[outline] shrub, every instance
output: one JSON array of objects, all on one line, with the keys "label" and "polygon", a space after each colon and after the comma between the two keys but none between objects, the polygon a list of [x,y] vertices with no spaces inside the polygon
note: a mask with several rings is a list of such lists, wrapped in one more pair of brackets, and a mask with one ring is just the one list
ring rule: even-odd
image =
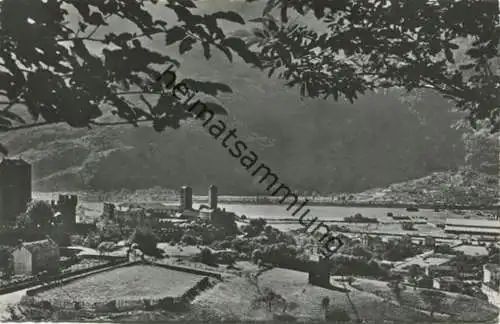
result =
[{"label": "shrub", "polygon": [[216,260],[211,250],[207,248],[203,248],[205,249],[202,249],[199,256],[201,262],[208,265],[212,265],[216,264]]},{"label": "shrub", "polygon": [[329,310],[326,312],[326,316],[325,316],[327,321],[344,322],[349,322],[350,318],[349,314],[346,310],[339,308],[334,308],[336,309]]},{"label": "shrub", "polygon": [[135,229],[132,235],[129,239],[131,243],[136,243],[140,249],[144,254],[154,256],[158,256],[157,241],[156,237],[150,230],[144,229]]},{"label": "shrub", "polygon": [[181,242],[187,245],[197,245],[198,243],[198,242],[194,236],[186,234],[187,235],[183,235],[181,239]]}]

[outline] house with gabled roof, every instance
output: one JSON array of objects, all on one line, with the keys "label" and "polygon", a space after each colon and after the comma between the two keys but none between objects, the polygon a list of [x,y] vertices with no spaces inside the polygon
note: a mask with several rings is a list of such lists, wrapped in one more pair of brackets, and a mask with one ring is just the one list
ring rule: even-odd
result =
[{"label": "house with gabled roof", "polygon": [[47,239],[31,242],[22,242],[11,252],[12,258],[13,271],[15,275],[34,275],[45,271],[52,272],[56,271],[59,265],[60,258],[59,247],[52,239],[48,238]]}]

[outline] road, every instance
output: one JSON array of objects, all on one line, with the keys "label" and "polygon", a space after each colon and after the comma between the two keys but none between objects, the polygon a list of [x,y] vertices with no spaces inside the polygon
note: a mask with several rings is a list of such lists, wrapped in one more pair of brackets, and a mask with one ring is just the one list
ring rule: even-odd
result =
[{"label": "road", "polygon": [[0,295],[0,322],[6,321],[8,320],[10,315],[7,309],[9,305],[14,305],[18,304],[21,300],[21,298],[25,295],[27,290],[33,289],[38,287],[40,286],[36,286],[14,292],[2,295]]}]

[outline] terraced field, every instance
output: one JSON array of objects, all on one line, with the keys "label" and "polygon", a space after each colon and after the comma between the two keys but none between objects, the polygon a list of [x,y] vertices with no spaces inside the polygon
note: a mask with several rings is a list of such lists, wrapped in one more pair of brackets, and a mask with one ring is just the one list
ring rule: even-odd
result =
[{"label": "terraced field", "polygon": [[42,299],[47,300],[62,299],[66,300],[95,301],[103,301],[121,298],[160,297],[164,297],[168,296],[175,297],[180,296],[203,278],[202,276],[166,269],[159,267],[143,265],[134,265],[100,273],[74,281],[62,286],[41,293],[36,296]]}]

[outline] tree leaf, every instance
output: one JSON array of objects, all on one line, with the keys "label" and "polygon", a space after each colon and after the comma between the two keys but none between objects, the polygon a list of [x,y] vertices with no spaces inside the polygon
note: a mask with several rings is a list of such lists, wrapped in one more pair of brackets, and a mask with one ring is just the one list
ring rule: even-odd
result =
[{"label": "tree leaf", "polygon": [[219,94],[219,92],[230,93],[232,93],[232,89],[228,86],[222,83],[206,81],[205,82],[196,80],[190,79],[187,78],[182,81],[183,82],[189,86],[191,90],[198,92],[202,92],[210,95],[215,96]]},{"label": "tree leaf", "polygon": [[179,50],[180,54],[183,54],[187,52],[192,49],[192,45],[197,42],[196,41],[195,39],[191,37],[188,37],[183,39],[179,46]]},{"label": "tree leaf", "polygon": [[179,3],[183,6],[189,8],[196,8],[196,4],[191,0],[177,0],[175,1]]},{"label": "tree leaf", "polygon": [[222,19],[233,22],[241,24],[245,24],[245,22],[243,18],[237,13],[233,11],[222,11],[211,14],[213,15],[211,16],[217,19]]},{"label": "tree leaf", "polygon": [[234,51],[247,63],[253,64],[259,67],[261,66],[261,62],[256,54],[249,50],[245,42],[241,39],[233,37],[228,37],[230,38],[226,38],[223,42],[223,46],[224,45],[230,48]]},{"label": "tree leaf", "polygon": [[104,25],[108,25],[105,21],[101,13],[97,12],[93,12],[89,17],[85,19],[85,21],[93,25],[99,26]]},{"label": "tree leaf", "polygon": [[210,47],[209,43],[205,42],[202,43],[204,56],[208,61],[211,57],[211,54]]},{"label": "tree leaf", "polygon": [[186,33],[184,29],[178,26],[175,26],[168,30],[167,29],[166,40],[166,44],[167,46],[184,39],[186,37]]},{"label": "tree leaf", "polygon": [[226,47],[219,44],[216,44],[216,47],[225,54],[229,61],[232,62],[233,62],[233,57],[231,51]]}]

